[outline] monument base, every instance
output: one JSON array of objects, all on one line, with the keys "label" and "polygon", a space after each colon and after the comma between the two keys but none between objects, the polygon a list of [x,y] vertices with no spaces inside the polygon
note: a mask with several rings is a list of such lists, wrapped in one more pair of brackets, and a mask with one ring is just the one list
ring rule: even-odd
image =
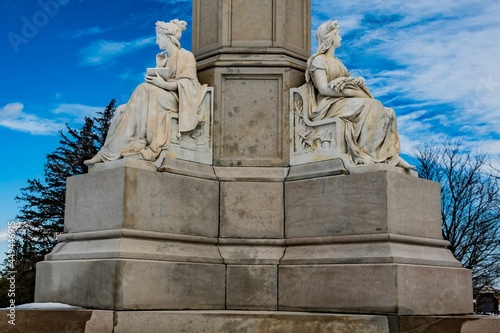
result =
[{"label": "monument base", "polygon": [[[0,321],[0,331],[7,332],[39,333],[43,332],[60,333],[113,333],[152,332],[157,333],[200,332],[208,333],[241,332],[284,332],[296,332],[377,333],[401,333],[405,332],[420,333],[491,333],[498,332],[500,328],[500,317],[470,315],[464,316],[398,316],[330,314],[298,312],[252,311],[107,311],[80,309],[76,310],[41,310],[17,310],[15,314],[15,325],[11,325],[5,320]],[[0,310],[0,317],[7,318],[8,310]]]},{"label": "monument base", "polygon": [[94,170],[89,174],[69,178],[67,184],[65,233],[59,236],[60,242],[37,268],[35,302],[56,302],[94,309],[121,311],[241,310],[250,311],[294,311],[386,315],[460,315],[473,313],[470,270],[463,269],[447,248],[448,243],[441,238],[439,196],[439,184],[388,170],[357,174],[344,175],[334,162],[324,169],[313,165],[287,168],[217,167],[166,159],[163,172],[152,171],[133,161],[112,169]]}]

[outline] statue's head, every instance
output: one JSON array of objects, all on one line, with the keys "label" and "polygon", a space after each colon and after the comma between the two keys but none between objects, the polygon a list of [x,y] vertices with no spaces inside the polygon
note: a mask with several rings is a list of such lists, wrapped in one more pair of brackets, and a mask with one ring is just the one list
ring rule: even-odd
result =
[{"label": "statue's head", "polygon": [[157,41],[161,38],[167,38],[178,47],[180,48],[180,41],[182,34],[182,32],[186,30],[187,24],[185,21],[181,21],[177,19],[174,19],[169,22],[157,21],[156,26]]},{"label": "statue's head", "polygon": [[334,44],[336,39],[340,39],[340,27],[337,20],[331,20],[324,23],[319,26],[316,33],[316,38],[318,42],[318,47],[317,54],[324,53]]}]

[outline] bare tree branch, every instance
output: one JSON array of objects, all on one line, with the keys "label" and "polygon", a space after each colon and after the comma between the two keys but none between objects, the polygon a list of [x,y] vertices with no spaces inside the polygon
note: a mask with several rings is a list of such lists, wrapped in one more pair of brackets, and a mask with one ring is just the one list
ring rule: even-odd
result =
[{"label": "bare tree branch", "polygon": [[474,289],[478,290],[487,285],[492,285],[500,280],[500,171],[493,167],[487,155],[476,151],[466,151],[461,142],[448,140],[441,144],[428,143],[414,147],[414,151],[417,161],[417,167],[420,177],[439,182],[441,186],[442,226],[443,237],[450,242],[449,248],[464,267],[472,270]]}]

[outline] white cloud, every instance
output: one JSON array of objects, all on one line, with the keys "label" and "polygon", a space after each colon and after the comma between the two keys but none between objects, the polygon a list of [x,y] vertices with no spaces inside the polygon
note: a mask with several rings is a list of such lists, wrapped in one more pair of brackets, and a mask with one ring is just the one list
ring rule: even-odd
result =
[{"label": "white cloud", "polygon": [[101,40],[95,42],[89,45],[80,51],[81,64],[88,66],[97,66],[112,61],[121,55],[132,52],[148,45],[154,44],[155,40],[155,37],[142,37],[129,42],[121,42]]},{"label": "white cloud", "polygon": [[10,129],[29,133],[35,135],[52,135],[57,133],[60,129],[64,127],[64,123],[60,122],[57,120],[41,118],[33,114],[28,114],[23,111],[24,105],[20,103],[10,103],[0,109],[0,125]]},{"label": "white cloud", "polygon": [[82,37],[100,34],[104,33],[106,30],[100,27],[97,26],[91,27],[79,30],[73,30],[65,31],[57,35],[63,38],[73,39],[77,39]]},{"label": "white cloud", "polygon": [[10,221],[8,222],[9,226],[6,229],[2,230],[0,230],[0,242],[6,241],[10,239],[9,234],[9,229],[16,230],[20,227],[20,222]]},{"label": "white cloud", "polygon": [[0,109],[0,126],[6,127],[12,130],[30,133],[33,135],[52,135],[57,134],[59,130],[64,129],[66,123],[71,122],[81,123],[85,116],[95,116],[97,112],[104,110],[104,107],[96,107],[73,103],[64,103],[57,106],[52,111],[54,118],[43,118],[37,115],[24,112],[24,104],[17,102],[15,103],[9,103]]},{"label": "white cloud", "polygon": [[74,116],[78,118],[78,119],[82,119],[86,116],[95,116],[99,111],[103,111],[105,107],[95,107],[79,104],[63,103],[58,106],[53,112],[56,114],[65,114]]},{"label": "white cloud", "polygon": [[8,230],[1,230],[0,233],[0,242],[2,242],[8,240]]}]

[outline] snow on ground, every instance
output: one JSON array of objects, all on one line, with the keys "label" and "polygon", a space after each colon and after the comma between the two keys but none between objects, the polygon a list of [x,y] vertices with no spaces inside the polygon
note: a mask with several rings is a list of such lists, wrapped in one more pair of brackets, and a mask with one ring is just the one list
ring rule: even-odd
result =
[{"label": "snow on ground", "polygon": [[[74,306],[69,305],[61,303],[27,303],[29,304],[24,304],[16,306],[15,308],[16,310],[35,309],[80,309],[80,307]],[[0,307],[0,310],[7,310],[10,308],[5,308],[1,309]]]}]

